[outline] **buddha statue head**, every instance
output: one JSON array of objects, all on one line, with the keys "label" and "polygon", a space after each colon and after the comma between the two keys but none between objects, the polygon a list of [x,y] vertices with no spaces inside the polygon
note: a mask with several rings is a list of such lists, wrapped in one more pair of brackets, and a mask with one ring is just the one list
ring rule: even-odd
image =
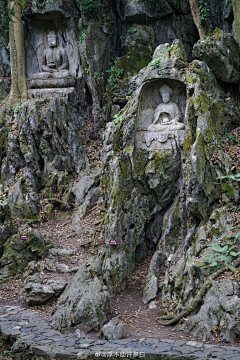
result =
[{"label": "buddha statue head", "polygon": [[169,86],[165,84],[165,85],[162,86],[159,91],[162,98],[162,100],[164,103],[168,103],[170,100],[172,92],[172,90]]},{"label": "buddha statue head", "polygon": [[56,31],[50,31],[47,36],[48,42],[49,47],[56,47],[57,45],[57,36],[55,32]]}]

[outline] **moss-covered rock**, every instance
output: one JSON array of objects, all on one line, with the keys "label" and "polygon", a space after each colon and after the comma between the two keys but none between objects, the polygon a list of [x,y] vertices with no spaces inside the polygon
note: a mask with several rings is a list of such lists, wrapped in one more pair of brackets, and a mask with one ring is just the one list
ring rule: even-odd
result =
[{"label": "moss-covered rock", "polygon": [[93,329],[98,329],[103,325],[106,320],[106,314],[111,311],[111,307],[110,296],[105,285],[103,283],[101,275],[102,275],[102,258],[91,258],[85,265],[81,266],[70,282],[61,296],[55,309],[51,321],[53,326],[58,329],[65,330],[70,327],[74,329],[78,328],[84,331],[89,331]]},{"label": "moss-covered rock", "polygon": [[182,325],[178,326],[179,329],[191,332],[192,335],[201,339],[215,341],[214,333],[215,333],[217,329],[219,339],[224,342],[229,342],[231,343],[236,342],[240,334],[239,318],[240,300],[238,296],[239,288],[238,283],[227,278],[216,281],[212,281],[211,287],[205,297],[204,302],[200,310],[197,314],[192,316]]},{"label": "moss-covered rock", "polygon": [[75,115],[75,111],[68,102],[68,98],[51,98],[50,100],[44,99],[34,99],[18,105],[14,110],[3,106],[0,110],[0,139],[1,151],[0,155],[1,169],[1,179],[4,189],[8,196],[12,216],[28,219],[37,219],[38,195],[40,190],[44,190],[42,195],[46,198],[63,197],[68,191],[73,175],[78,173],[86,167],[86,159],[85,152],[77,132],[85,122],[80,114],[76,120]]},{"label": "moss-covered rock", "polygon": [[225,82],[230,83],[235,83],[239,81],[239,65],[238,61],[239,57],[239,50],[238,45],[234,38],[232,34],[223,32],[221,29],[216,28],[211,36],[206,37],[202,40],[197,42],[194,46],[193,51],[193,57],[201,60],[205,61],[208,66],[212,69],[217,78]]},{"label": "moss-covered rock", "polygon": [[[160,237],[164,213],[176,194],[180,172],[181,155],[179,151],[172,151],[152,152],[137,147],[135,141],[138,119],[137,109],[140,105],[141,98],[145,84],[157,79],[164,79],[167,73],[170,79],[181,79],[185,82],[185,74],[186,58],[183,47],[179,41],[175,41],[173,45],[159,46],[154,55],[154,59],[146,68],[141,70],[135,80],[138,87],[124,109],[108,127],[105,136],[103,159],[104,169],[101,181],[108,210],[106,215],[105,226],[105,235],[108,255],[103,263],[103,269],[106,273],[106,282],[113,293],[122,289],[125,285],[126,279],[132,272],[135,260],[139,261],[146,256],[146,246],[145,241],[147,236],[148,245],[155,247]],[[109,240],[117,240],[117,247],[109,246]]]},{"label": "moss-covered rock", "polygon": [[[170,302],[173,296],[176,300],[182,298],[186,304],[194,297],[195,292],[209,274],[209,270],[202,267],[207,251],[201,253],[201,258],[197,259],[193,252],[195,237],[200,225],[207,221],[221,194],[221,184],[217,185],[217,177],[230,171],[230,158],[224,153],[219,137],[237,121],[239,110],[234,97],[229,94],[228,103],[224,101],[224,90],[218,82],[214,74],[204,62],[195,60],[188,66],[186,62],[186,56],[182,45],[178,40],[171,44],[160,45],[155,51],[153,59],[148,66],[141,70],[135,79],[136,89],[125,107],[107,127],[104,144],[102,185],[107,208],[105,227],[105,237],[108,255],[103,266],[109,269],[106,281],[113,292],[124,287],[127,279],[133,268],[136,257],[140,260],[144,255],[146,244],[154,248],[158,244],[157,250],[161,251],[167,259],[165,263],[170,269],[166,272],[163,301]],[[163,83],[172,84],[180,89],[179,95],[186,90],[186,107],[182,107],[184,111],[185,136],[183,142],[178,144],[170,150],[149,150],[142,148],[136,140],[138,130],[140,111],[144,114],[146,123],[149,119],[159,101],[152,86],[157,80],[161,87]],[[151,90],[156,105],[152,105],[146,93]],[[109,246],[109,240],[117,240],[117,246]],[[202,243],[195,243],[195,248],[199,251]],[[124,260],[124,252],[128,262],[117,260],[118,256]],[[199,278],[196,284],[192,287],[194,276]],[[231,117],[227,113],[232,105]],[[114,260],[115,265],[111,265],[112,256]]]},{"label": "moss-covered rock", "polygon": [[171,299],[174,299],[172,307],[177,300],[177,310],[181,311],[182,307],[188,305],[192,300],[202,285],[215,270],[214,267],[206,266],[207,261],[206,257],[214,252],[210,246],[208,246],[209,242],[218,242],[221,238],[223,242],[231,235],[229,230],[227,228],[227,224],[226,209],[221,209],[217,210],[214,210],[211,215],[208,222],[203,226],[199,226],[193,237],[193,244],[189,248],[185,254],[183,252],[180,256],[176,253],[169,259],[170,263],[170,269],[166,272],[163,287],[163,302],[167,304],[171,302]]},{"label": "moss-covered rock", "polygon": [[108,80],[108,85],[107,90],[110,94],[114,102],[121,103],[125,104],[131,93],[133,89],[130,85],[133,77],[143,68],[148,65],[149,61],[151,60],[154,48],[153,32],[146,26],[134,24],[128,29],[126,33],[123,37],[123,46],[127,49],[127,54],[123,56],[116,59],[114,66],[109,69],[110,76]]},{"label": "moss-covered rock", "polygon": [[0,199],[0,257],[2,256],[4,245],[8,238],[16,232],[16,230],[11,220],[11,214],[8,202],[4,198]]},{"label": "moss-covered rock", "polygon": [[17,274],[22,273],[30,261],[36,261],[41,259],[47,254],[50,243],[43,238],[39,232],[35,231],[28,227],[23,227],[18,234],[12,236],[5,242],[4,246],[3,253],[0,259],[0,281],[7,281]]}]

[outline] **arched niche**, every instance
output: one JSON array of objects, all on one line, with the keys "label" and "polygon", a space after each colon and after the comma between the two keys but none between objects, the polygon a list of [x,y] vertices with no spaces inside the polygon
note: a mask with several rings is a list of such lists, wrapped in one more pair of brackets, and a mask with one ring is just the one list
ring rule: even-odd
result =
[{"label": "arched niche", "polygon": [[74,25],[70,19],[64,18],[62,14],[58,12],[51,12],[51,13],[42,15],[38,14],[33,16],[25,16],[25,46],[26,68],[27,79],[31,79],[34,74],[43,71],[40,69],[41,59],[44,51],[48,46],[47,36],[50,31],[54,31],[56,33],[58,40],[58,45],[65,49],[68,56],[69,64],[69,71],[72,76],[76,77],[80,76],[79,72],[80,64],[80,58],[74,29]]},{"label": "arched niche", "polygon": [[[137,129],[136,138],[136,144],[137,148],[145,149],[150,151],[155,150],[166,150],[176,148],[176,143],[180,146],[183,144],[185,131],[184,128],[186,104],[186,88],[185,84],[177,80],[167,79],[157,79],[149,82],[143,87],[140,97],[138,109]],[[158,120],[159,126],[157,123],[154,129],[154,121],[156,121],[157,115],[157,110],[166,106],[159,91],[165,84],[165,87],[170,88],[170,100],[166,108],[171,104],[174,109],[176,110],[179,115],[178,121],[172,123],[171,115],[169,115],[170,119],[169,123],[161,123],[162,120]],[[174,111],[170,111],[170,113],[174,113]]]}]

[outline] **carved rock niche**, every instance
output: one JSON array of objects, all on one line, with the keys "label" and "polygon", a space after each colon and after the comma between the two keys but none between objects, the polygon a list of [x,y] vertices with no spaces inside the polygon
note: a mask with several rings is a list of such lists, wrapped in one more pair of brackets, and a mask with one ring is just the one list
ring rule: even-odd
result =
[{"label": "carved rock niche", "polygon": [[159,80],[154,80],[145,85],[142,90],[138,111],[138,121],[136,139],[136,144],[137,148],[144,149],[151,151],[156,151],[176,149],[176,147],[182,146],[184,141],[185,127],[186,91],[186,87],[181,81],[166,79],[161,79]]},{"label": "carved rock niche", "polygon": [[[76,81],[80,76],[80,58],[73,24],[70,20],[65,18],[61,13],[56,12],[52,12],[48,14],[31,16],[25,17],[25,46],[26,72],[29,91],[33,97],[44,97],[53,93],[62,96],[73,91],[76,85]],[[49,37],[55,38],[56,44],[50,44]]]}]

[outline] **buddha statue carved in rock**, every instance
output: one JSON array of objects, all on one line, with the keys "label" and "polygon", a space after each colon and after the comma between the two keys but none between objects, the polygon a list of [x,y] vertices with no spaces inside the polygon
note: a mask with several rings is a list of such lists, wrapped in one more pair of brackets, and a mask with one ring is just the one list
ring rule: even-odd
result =
[{"label": "buddha statue carved in rock", "polygon": [[179,108],[177,104],[171,100],[172,89],[167,85],[163,85],[159,91],[163,102],[158,105],[155,110],[152,124],[148,128],[149,131],[158,131],[179,130],[184,129],[185,125],[181,121],[182,116]]},{"label": "buddha statue carved in rock", "polygon": [[65,78],[70,76],[69,69],[69,65],[68,56],[65,49],[58,45],[58,41],[56,33],[54,31],[50,31],[47,36],[48,44],[49,47],[45,49],[43,53],[41,58],[40,71],[39,73],[34,74],[33,78],[37,79],[58,78]]}]

